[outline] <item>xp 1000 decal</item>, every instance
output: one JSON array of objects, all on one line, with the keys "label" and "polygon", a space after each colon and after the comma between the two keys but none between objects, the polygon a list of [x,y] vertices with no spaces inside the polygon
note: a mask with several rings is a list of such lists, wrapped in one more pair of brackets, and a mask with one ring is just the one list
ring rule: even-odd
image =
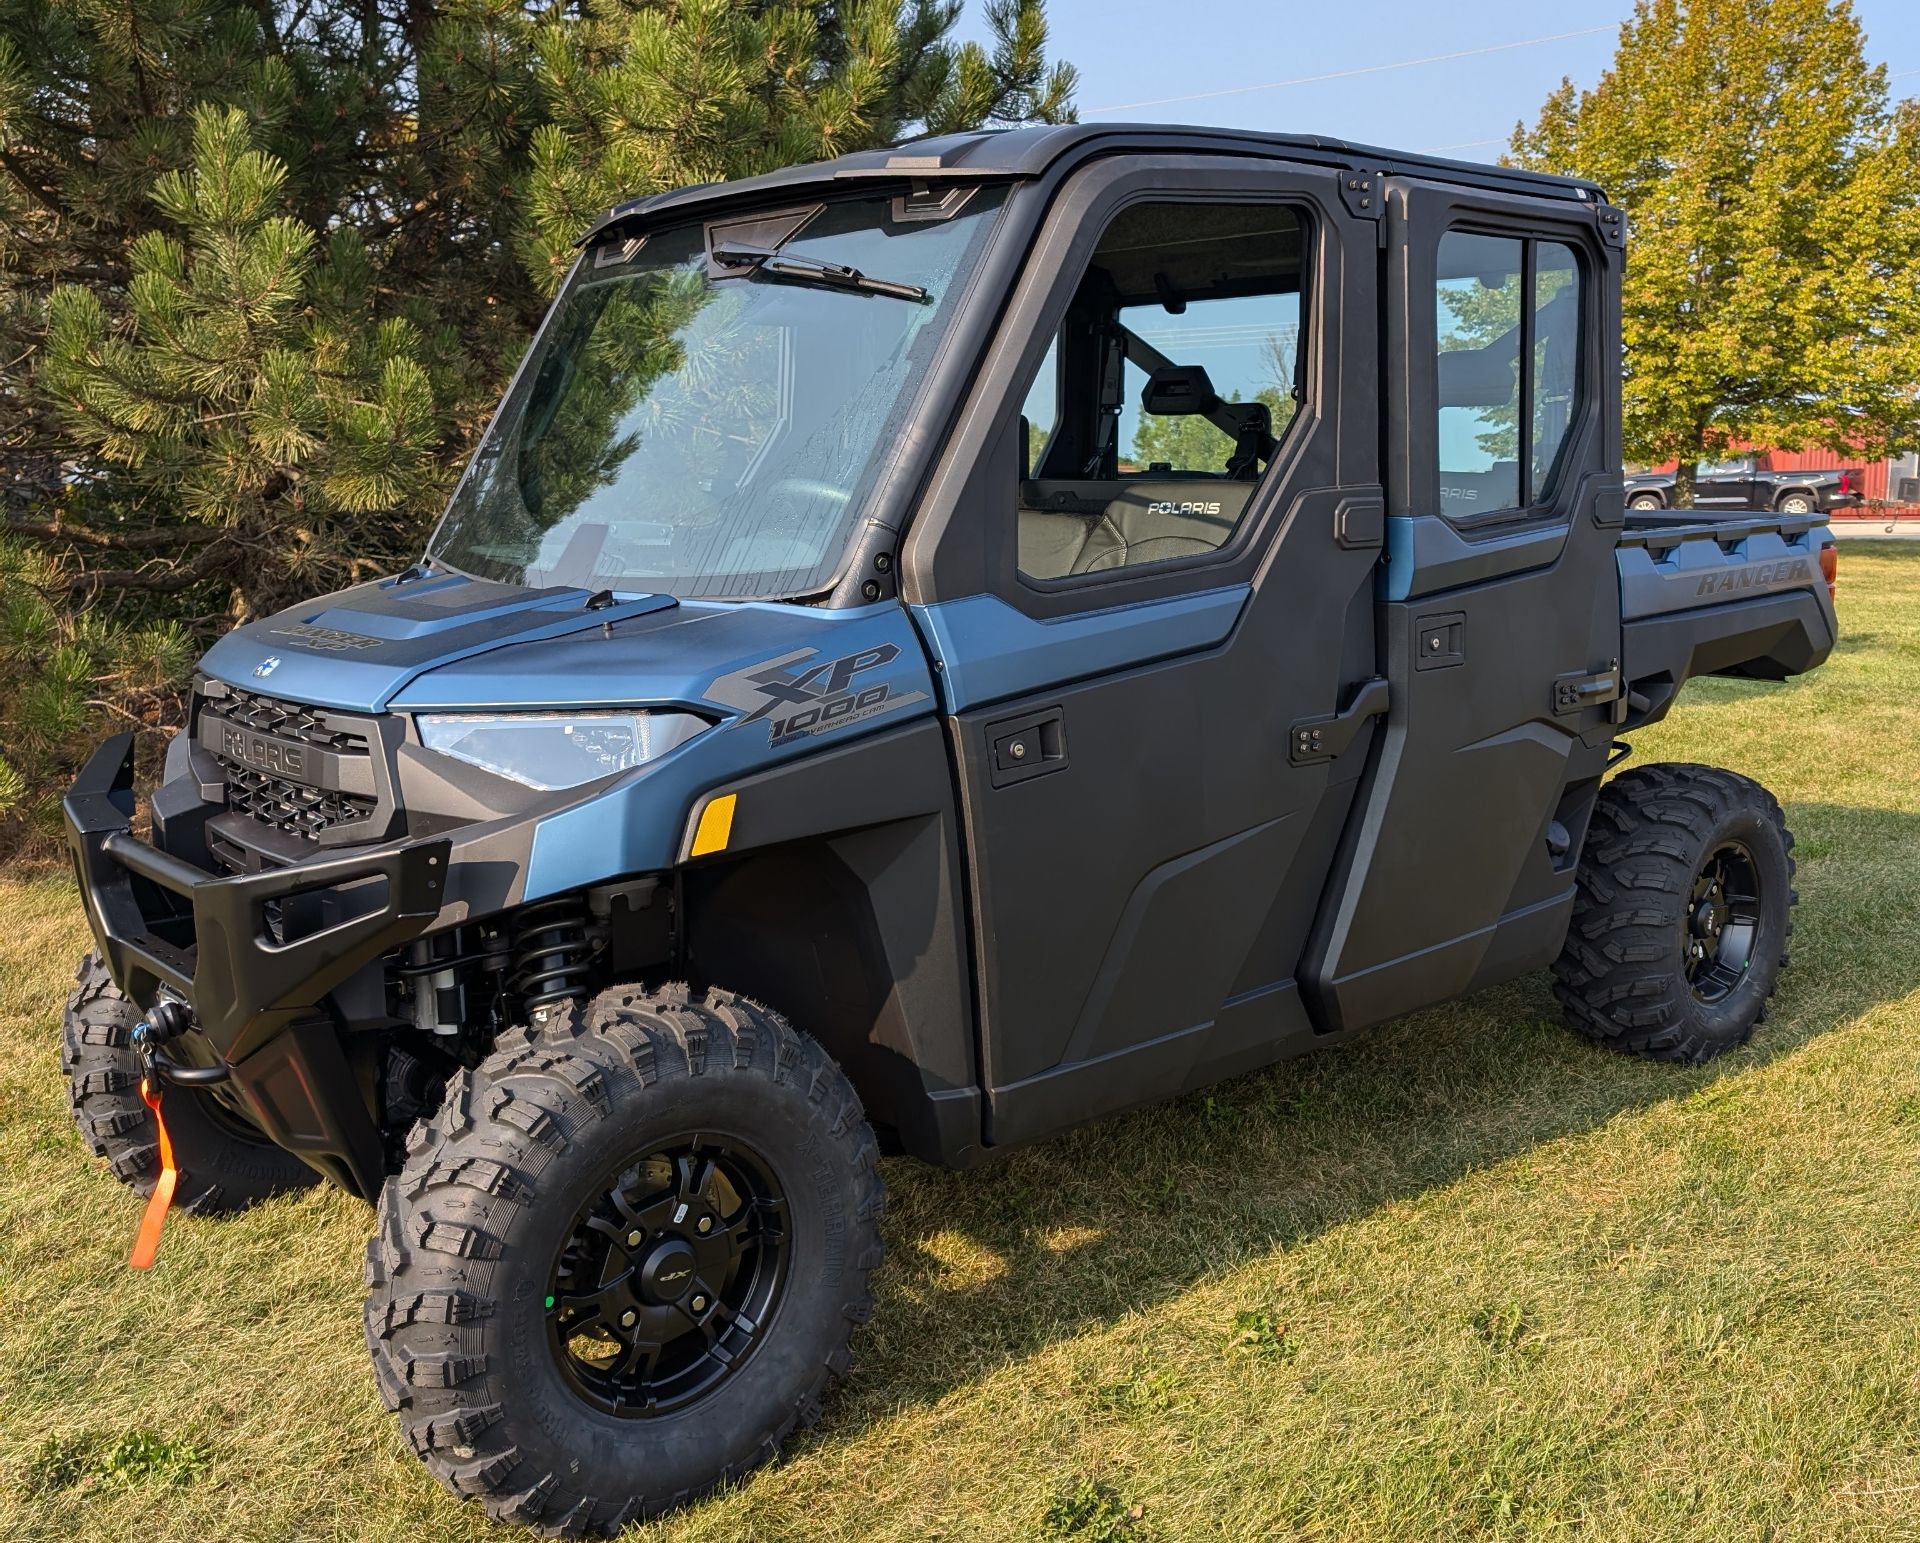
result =
[{"label": "xp 1000 decal", "polygon": [[704,693],[708,698],[746,711],[742,724],[769,722],[769,742],[776,745],[846,726],[926,699],[926,693],[914,689],[902,690],[873,674],[899,658],[899,646],[885,641],[835,659],[820,659],[818,649],[804,649],[756,664],[715,680]]}]

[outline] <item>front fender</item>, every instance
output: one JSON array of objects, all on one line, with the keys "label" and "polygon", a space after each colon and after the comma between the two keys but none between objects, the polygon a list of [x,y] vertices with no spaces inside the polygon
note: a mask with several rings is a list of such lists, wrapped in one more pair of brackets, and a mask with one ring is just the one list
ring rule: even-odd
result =
[{"label": "front fender", "polygon": [[541,818],[534,827],[521,898],[528,902],[620,876],[672,867],[681,857],[689,822],[709,791],[819,751],[836,748],[866,734],[894,729],[935,712],[934,687],[925,654],[904,607],[889,605],[839,613],[813,612],[803,640],[784,628],[773,632],[771,647],[710,663],[704,682],[684,695],[721,716],[717,726],[695,737],[656,765],[643,768],[599,795]]}]

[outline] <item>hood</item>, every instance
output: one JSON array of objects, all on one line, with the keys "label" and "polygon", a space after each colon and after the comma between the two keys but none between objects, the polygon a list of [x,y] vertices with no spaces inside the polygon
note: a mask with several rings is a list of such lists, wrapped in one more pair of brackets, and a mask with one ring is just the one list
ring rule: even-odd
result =
[{"label": "hood", "polygon": [[763,735],[798,745],[804,735],[906,710],[931,711],[932,683],[925,655],[903,605],[893,602],[836,610],[775,602],[704,601],[645,595],[588,612],[586,589],[535,590],[454,576],[404,582],[382,581],[303,605],[237,630],[216,644],[203,661],[204,672],[239,687],[311,705],[358,712],[581,709],[654,704],[711,708],[714,716],[760,725]]},{"label": "hood", "polygon": [[298,606],[241,627],[215,644],[202,662],[204,672],[234,685],[313,705],[349,711],[378,712],[403,688],[428,671],[517,643],[594,631],[643,615],[671,610],[679,604],[672,596],[646,595],[587,610],[590,590],[570,587],[532,589],[450,575],[386,579]]}]

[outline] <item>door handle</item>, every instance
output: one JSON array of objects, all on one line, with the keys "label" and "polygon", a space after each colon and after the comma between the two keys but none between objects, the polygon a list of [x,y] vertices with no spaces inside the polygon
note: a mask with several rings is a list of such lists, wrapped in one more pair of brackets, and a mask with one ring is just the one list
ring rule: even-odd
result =
[{"label": "door handle", "polygon": [[1389,683],[1384,677],[1373,677],[1351,687],[1346,705],[1336,713],[1302,719],[1295,722],[1289,731],[1289,760],[1296,765],[1307,765],[1331,760],[1350,748],[1362,727],[1372,719],[1387,714],[1390,698]]},{"label": "door handle", "polygon": [[1627,709],[1625,682],[1617,658],[1603,671],[1590,674],[1579,672],[1557,677],[1553,684],[1553,710],[1557,716],[1576,713],[1590,707],[1610,706],[1609,722],[1623,722]]},{"label": "door handle", "polygon": [[985,727],[990,785],[1002,787],[1067,767],[1063,709],[1056,707],[1043,712],[990,723]]}]

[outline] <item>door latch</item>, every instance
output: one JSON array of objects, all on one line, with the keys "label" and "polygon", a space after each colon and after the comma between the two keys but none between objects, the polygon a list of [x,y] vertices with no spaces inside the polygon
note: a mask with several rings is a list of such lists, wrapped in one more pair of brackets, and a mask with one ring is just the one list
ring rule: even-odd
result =
[{"label": "door latch", "polygon": [[1061,769],[1067,765],[1063,710],[1057,707],[1042,713],[990,723],[985,730],[989,759],[989,780],[992,787],[1002,787]]},{"label": "door latch", "polygon": [[1336,713],[1297,720],[1289,730],[1289,760],[1296,765],[1308,765],[1331,760],[1350,748],[1362,727],[1373,718],[1387,713],[1390,696],[1388,680],[1376,677],[1358,683],[1351,691],[1346,706]]},{"label": "door latch", "polygon": [[1609,721],[1623,722],[1627,705],[1625,687],[1619,661],[1615,658],[1606,670],[1594,673],[1578,672],[1557,677],[1553,683],[1553,710],[1556,715],[1571,715],[1592,707],[1611,706]]}]

